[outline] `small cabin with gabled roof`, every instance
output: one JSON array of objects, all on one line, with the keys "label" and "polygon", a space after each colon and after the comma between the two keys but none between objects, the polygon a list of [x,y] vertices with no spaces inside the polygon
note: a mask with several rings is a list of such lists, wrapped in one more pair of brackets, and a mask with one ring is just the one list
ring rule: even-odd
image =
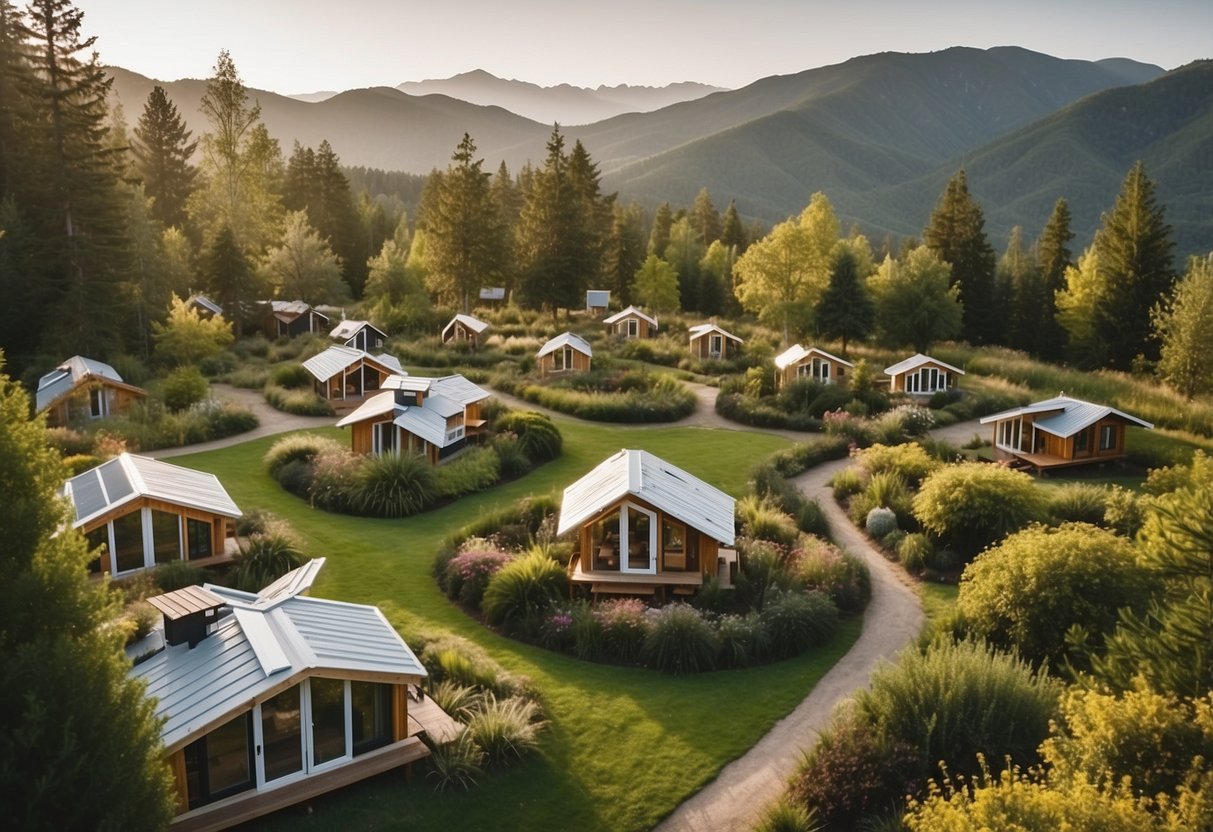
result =
[{"label": "small cabin with gabled roof", "polygon": [[586,290],[586,312],[592,316],[596,316],[605,313],[610,303],[610,290]]},{"label": "small cabin with gabled roof", "polygon": [[565,332],[547,341],[536,353],[537,365],[541,377],[556,374],[587,372],[591,369],[592,355],[592,348],[586,340],[571,332]]},{"label": "small cabin with gabled roof", "polygon": [[47,426],[60,427],[126,413],[134,402],[147,396],[147,392],[141,388],[126,383],[114,368],[106,363],[80,356],[73,356],[39,379],[35,397],[37,413],[47,412]]},{"label": "small cabin with gabled roof", "polygon": [[626,339],[649,338],[655,336],[658,329],[658,320],[634,306],[628,307],[604,319],[603,322],[607,329],[608,335],[619,338]]},{"label": "small cabin with gabled roof", "polygon": [[854,370],[853,363],[815,347],[805,348],[799,344],[795,344],[774,358],[777,387],[782,388],[798,379],[805,379],[829,385],[846,385],[848,373]]},{"label": "small cabin with gabled roof", "polygon": [[492,394],[458,374],[437,378],[392,376],[384,384],[385,390],[369,399],[337,423],[340,428],[350,427],[352,451],[359,454],[416,453],[423,455],[432,464],[439,464],[461,450],[483,430],[485,422],[480,413],[480,404]]},{"label": "small cabin with gabled roof", "polygon": [[489,328],[489,324],[468,314],[458,313],[446,325],[441,332],[441,341],[445,344],[466,343],[473,349],[478,349],[481,337]]},{"label": "small cabin with gabled roof", "polygon": [[385,380],[391,376],[404,374],[399,362],[396,358],[385,353],[376,356],[359,349],[340,345],[334,345],[304,361],[303,365],[314,378],[314,387],[317,395],[329,401],[337,411],[353,409],[366,397],[380,390]]},{"label": "small cabin with gabled roof", "polygon": [[265,303],[266,312],[263,322],[263,329],[266,336],[271,339],[282,337],[291,338],[310,333],[322,334],[328,331],[331,325],[329,317],[301,300],[292,301],[272,300]]},{"label": "small cabin with gabled roof", "polygon": [[564,490],[559,516],[558,534],[574,535],[576,542],[575,566],[571,579],[574,584],[588,585],[593,593],[652,594],[670,589],[676,594],[691,594],[707,576],[718,576],[723,587],[731,587],[731,569],[737,563],[735,549],[735,499],[698,478],[646,451],[625,449],[614,454]]},{"label": "small cabin with gabled roof", "polygon": [[98,555],[90,564],[90,572],[120,577],[180,560],[204,566],[229,562],[236,554],[234,521],[243,515],[219,480],[211,474],[145,457],[125,453],[69,479],[62,489],[72,508],[71,526],[81,531]]},{"label": "small cabin with gabled roof", "polygon": [[982,417],[980,423],[993,425],[993,442],[997,455],[1003,459],[1013,459],[1032,467],[1039,473],[1051,468],[1103,462],[1123,457],[1126,453],[1126,430],[1129,425],[1152,430],[1153,424],[1115,408],[1060,395],[1053,398]]},{"label": "small cabin with gabled roof", "polygon": [[919,353],[884,369],[884,373],[889,377],[889,392],[900,392],[915,396],[927,396],[953,388],[958,377],[965,375],[963,370],[940,360],[924,354]]},{"label": "small cabin with gabled roof", "polygon": [[173,778],[178,810],[170,828],[182,832],[225,829],[387,771],[407,766],[430,755],[422,733],[438,745],[455,738],[461,726],[420,691],[428,672],[377,607],[305,596],[322,560],[308,563],[255,594],[209,584],[154,596],[148,602],[163,615],[164,628],[131,648],[139,657],[129,675],[144,682],[159,722],[165,755]]},{"label": "small cabin with gabled roof", "polygon": [[364,351],[370,353],[380,351],[387,339],[387,334],[366,320],[354,320],[344,319],[329,334],[330,338],[340,342],[345,346]]},{"label": "small cabin with gabled roof", "polygon": [[689,347],[692,357],[702,360],[713,359],[721,359],[725,360],[736,357],[740,352],[744,340],[725,330],[713,322],[709,322],[689,327]]}]

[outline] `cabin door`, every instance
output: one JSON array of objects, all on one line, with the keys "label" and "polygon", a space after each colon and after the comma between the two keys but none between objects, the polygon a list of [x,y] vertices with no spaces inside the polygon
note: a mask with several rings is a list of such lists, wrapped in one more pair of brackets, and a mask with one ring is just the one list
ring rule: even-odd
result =
[{"label": "cabin door", "polygon": [[655,513],[631,504],[625,504],[626,522],[621,524],[621,572],[641,574],[654,574],[657,570],[657,519]]}]

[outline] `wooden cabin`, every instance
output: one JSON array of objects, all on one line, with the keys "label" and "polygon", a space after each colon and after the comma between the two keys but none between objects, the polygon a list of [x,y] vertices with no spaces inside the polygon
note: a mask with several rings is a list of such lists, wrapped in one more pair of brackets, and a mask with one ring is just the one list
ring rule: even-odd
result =
[{"label": "wooden cabin", "polygon": [[884,372],[889,378],[889,392],[900,392],[915,396],[929,396],[935,393],[953,388],[958,377],[965,375],[964,371],[947,363],[920,353],[886,368]]},{"label": "wooden cabin", "polygon": [[322,334],[328,331],[331,325],[330,318],[301,300],[289,301],[272,300],[264,303],[267,309],[263,321],[263,331],[267,338],[274,339],[281,337],[293,338],[308,333]]},{"label": "wooden cabin", "polygon": [[92,573],[125,576],[182,559],[200,567],[227,563],[236,555],[234,522],[242,513],[214,475],[145,457],[125,453],[68,480],[62,491],[73,508],[72,527],[80,530],[98,554],[89,566]]},{"label": "wooden cabin", "polygon": [[605,314],[609,306],[611,294],[609,290],[586,290],[586,311],[590,316],[595,317],[601,314]]},{"label": "wooden cabin", "polygon": [[367,352],[376,352],[382,350],[388,335],[366,320],[346,320],[341,321],[328,335],[345,346]]},{"label": "wooden cabin", "polygon": [[723,587],[732,587],[732,570],[736,563],[733,498],[679,468],[643,450],[624,450],[616,453],[564,490],[559,517],[558,533],[573,535],[577,543],[571,582],[588,586],[594,594],[692,594],[707,576],[718,576]]},{"label": "wooden cabin", "polygon": [[303,365],[314,378],[314,387],[317,395],[329,401],[337,411],[353,409],[367,397],[379,391],[387,378],[404,373],[398,360],[388,354],[372,355],[362,350],[340,345],[334,345],[304,361]]},{"label": "wooden cabin", "polygon": [[997,455],[1003,459],[1013,459],[1032,467],[1039,473],[1051,468],[1103,462],[1123,457],[1126,453],[1126,428],[1131,425],[1152,429],[1151,423],[1109,406],[1096,404],[1061,395],[1057,397],[983,417],[980,423],[993,425],[993,442]]},{"label": "wooden cabin", "polygon": [[463,343],[469,344],[472,349],[477,349],[480,345],[481,336],[489,329],[489,324],[467,314],[459,313],[454,316],[441,332],[441,340],[444,344]]},{"label": "wooden cabin", "polygon": [[740,353],[743,339],[726,331],[713,322],[693,326],[689,328],[689,348],[692,357],[702,360],[711,359],[727,359],[734,358]]},{"label": "wooden cabin", "polygon": [[450,458],[478,436],[485,425],[479,407],[491,394],[459,374],[438,378],[429,378],[394,376],[385,382],[386,389],[368,400],[338,423],[338,427],[350,427],[352,451],[359,454],[414,453],[423,455],[432,464],[438,464]]},{"label": "wooden cabin", "polygon": [[658,328],[658,321],[634,306],[630,306],[604,319],[603,322],[607,329],[607,334],[614,337],[625,339],[647,338],[654,337]]},{"label": "wooden cabin", "polygon": [[854,364],[816,347],[806,348],[797,343],[774,358],[776,370],[776,386],[781,388],[798,379],[806,379],[829,385],[837,384],[845,385],[848,379],[848,375],[854,368]]},{"label": "wooden cabin", "polygon": [[480,304],[484,306],[497,307],[504,305],[506,297],[506,291],[504,287],[486,287],[480,289],[479,294]]},{"label": "wooden cabin", "polygon": [[170,828],[179,832],[226,829],[392,769],[407,767],[430,754],[420,734],[439,744],[455,738],[461,727],[419,690],[428,672],[377,607],[305,596],[320,561],[313,561],[255,594],[213,585],[187,588],[148,599],[163,616],[163,627],[131,649],[139,659],[129,674],[143,681],[161,727],[164,751],[174,779],[177,811]]},{"label": "wooden cabin", "polygon": [[125,414],[133,403],[147,395],[144,389],[126,383],[113,367],[105,363],[80,356],[73,356],[39,379],[35,399],[37,413],[46,412],[48,427],[64,427],[110,416]]},{"label": "wooden cabin", "polygon": [[537,352],[537,366],[541,377],[556,374],[582,372],[587,372],[591,369],[592,349],[587,341],[579,336],[570,332],[565,332],[547,341]]}]

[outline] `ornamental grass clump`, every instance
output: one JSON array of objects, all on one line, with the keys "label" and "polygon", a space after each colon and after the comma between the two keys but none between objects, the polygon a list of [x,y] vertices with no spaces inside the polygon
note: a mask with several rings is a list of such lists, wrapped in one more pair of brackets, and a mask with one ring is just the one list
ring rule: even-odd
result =
[{"label": "ornamental grass clump", "polygon": [[292,462],[299,461],[310,463],[323,452],[341,450],[341,445],[333,439],[309,433],[300,433],[289,435],[276,441],[265,455],[263,461],[270,476],[278,480],[281,469]]},{"label": "ornamental grass clump", "polygon": [[537,703],[532,700],[516,697],[500,699],[490,692],[484,695],[478,707],[468,721],[466,731],[478,747],[483,750],[490,762],[506,765],[527,755],[538,747],[538,733],[545,724]]},{"label": "ornamental grass clump", "polygon": [[479,748],[465,727],[453,740],[440,744],[430,744],[429,769],[426,778],[435,781],[435,791],[441,793],[449,789],[460,789],[468,791],[484,773],[483,766],[487,755]]},{"label": "ornamental grass clump", "polygon": [[756,539],[769,541],[784,546],[792,545],[799,534],[794,519],[783,511],[779,506],[768,498],[751,495],[736,501],[736,513],[747,536]]},{"label": "ornamental grass clump", "polygon": [[531,411],[511,411],[498,419],[495,428],[498,434],[511,434],[516,436],[521,450],[532,463],[539,464],[557,458],[562,452],[562,437],[558,429],[547,415]]},{"label": "ornamental grass clump", "polygon": [[629,663],[637,660],[649,628],[648,607],[642,600],[634,598],[605,600],[595,607],[594,613],[601,623],[603,643],[608,656],[622,662]]},{"label": "ornamental grass clump", "polygon": [[677,675],[696,673],[714,669],[718,647],[718,638],[716,632],[697,610],[687,604],[672,604],[660,610],[653,616],[650,629],[644,642],[642,653],[645,663],[650,667]]},{"label": "ornamental grass clump", "polygon": [[[437,472],[422,455],[409,453],[389,453],[358,459],[358,469],[348,488],[348,505],[359,515],[392,518],[408,516],[425,510],[433,505],[442,494]],[[318,470],[317,482],[322,481]]]},{"label": "ornamental grass clump", "polygon": [[818,592],[793,592],[776,593],[763,607],[760,616],[766,630],[770,654],[775,659],[787,658],[801,654],[811,647],[819,646],[829,641],[839,627],[838,610],[825,594]]},{"label": "ornamental grass clump", "polygon": [[1090,483],[1073,482],[1065,484],[1051,491],[1048,496],[1047,514],[1052,523],[1078,522],[1104,526],[1109,494],[1108,488]]},{"label": "ornamental grass clump", "polygon": [[909,486],[916,486],[927,476],[940,466],[939,461],[931,456],[923,446],[917,443],[908,443],[897,445],[888,445],[876,444],[857,453],[858,466],[870,476],[887,472],[899,475]]},{"label": "ornamental grass clump", "polygon": [[789,555],[789,568],[795,581],[800,587],[825,593],[842,613],[857,613],[865,607],[871,596],[871,585],[870,574],[865,564],[857,558],[824,539],[810,535],[802,537],[800,546]]},{"label": "ornamental grass clump", "polygon": [[718,649],[718,666],[724,668],[739,668],[762,661],[768,656],[768,638],[765,626],[757,613],[752,612],[745,615],[724,615],[717,621]]},{"label": "ornamental grass clump", "polygon": [[304,564],[306,559],[293,535],[283,527],[276,527],[265,533],[252,536],[240,549],[235,561],[234,580],[236,588],[255,593],[288,572]]},{"label": "ornamental grass clump", "polygon": [[482,608],[486,621],[509,632],[522,633],[533,630],[537,633],[543,617],[567,591],[568,577],[563,566],[540,552],[533,552],[511,562],[495,574],[490,580],[483,596]]}]

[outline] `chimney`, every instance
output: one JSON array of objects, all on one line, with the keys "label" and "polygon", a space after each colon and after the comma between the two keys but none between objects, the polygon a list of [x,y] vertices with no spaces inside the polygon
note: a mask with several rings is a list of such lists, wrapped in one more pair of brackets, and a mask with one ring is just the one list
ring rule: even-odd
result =
[{"label": "chimney", "polygon": [[192,649],[208,635],[211,626],[218,618],[219,609],[226,603],[224,599],[201,587],[191,586],[183,589],[150,598],[148,602],[162,613],[165,624],[165,638],[168,645],[172,646],[185,643]]}]

